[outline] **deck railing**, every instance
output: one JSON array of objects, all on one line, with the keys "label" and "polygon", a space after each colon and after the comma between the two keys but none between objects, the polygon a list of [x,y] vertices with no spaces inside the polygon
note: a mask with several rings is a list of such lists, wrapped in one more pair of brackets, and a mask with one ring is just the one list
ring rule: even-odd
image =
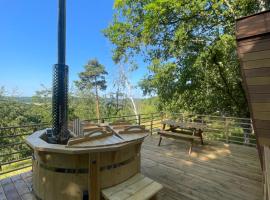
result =
[{"label": "deck railing", "polygon": [[[256,146],[256,141],[251,121],[249,118],[240,118],[220,116],[200,115],[196,114],[174,113],[152,113],[150,114],[128,115],[124,116],[106,117],[99,120],[102,122],[113,122],[122,119],[129,121],[134,124],[144,125],[150,130],[150,134],[155,134],[161,127],[161,121],[164,119],[172,119],[184,121],[192,121],[204,123],[207,127],[204,131],[204,139],[209,141],[214,140],[221,141],[227,143],[233,143],[250,146]],[[25,142],[25,138],[37,130],[43,129],[49,126],[48,122],[41,124],[33,124],[20,126],[4,127],[0,127],[0,176],[18,170],[30,167],[31,165],[31,156],[32,152]],[[98,119],[89,119],[83,121],[97,123]]]}]

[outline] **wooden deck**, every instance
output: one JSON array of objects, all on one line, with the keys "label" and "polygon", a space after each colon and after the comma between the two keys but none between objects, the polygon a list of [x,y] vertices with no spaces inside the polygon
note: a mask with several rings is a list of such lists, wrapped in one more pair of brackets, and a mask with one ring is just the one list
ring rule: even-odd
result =
[{"label": "wooden deck", "polygon": [[[262,182],[261,173],[256,148],[247,147],[236,145],[228,145],[221,143],[213,143],[202,146],[195,146],[191,155],[188,155],[188,143],[172,140],[174,139],[164,139],[160,147],[157,146],[158,140],[158,136],[153,136],[146,139],[143,145],[142,152],[142,173],[150,178],[164,185],[164,189],[158,194],[158,199],[163,200],[255,200],[259,200],[263,199]],[[20,199],[24,200],[35,199],[31,193],[31,172],[27,172],[7,179],[1,180],[0,191],[0,200],[15,200]]]}]

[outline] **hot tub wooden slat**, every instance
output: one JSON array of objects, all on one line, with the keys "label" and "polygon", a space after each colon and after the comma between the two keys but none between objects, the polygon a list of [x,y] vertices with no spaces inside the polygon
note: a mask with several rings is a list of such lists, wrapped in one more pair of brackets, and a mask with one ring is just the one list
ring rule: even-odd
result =
[{"label": "hot tub wooden slat", "polygon": [[136,125],[134,126],[130,126],[123,129],[121,129],[117,130],[117,132],[124,140],[129,141],[136,140],[136,138],[139,138],[143,136],[146,137],[148,134],[149,133],[148,130],[145,129],[145,126],[140,126]]},{"label": "hot tub wooden slat", "polygon": [[124,142],[121,138],[115,137],[117,136],[111,135],[113,136],[108,136],[108,137],[95,140],[91,141],[86,141],[76,144],[69,146],[70,147],[79,147],[77,148],[85,147],[83,148],[91,147],[108,146],[118,144],[120,144]]},{"label": "hot tub wooden slat", "polygon": [[[148,134],[148,130],[145,129],[145,126],[133,125],[127,125],[121,126],[123,125],[119,126],[107,126],[101,127],[104,129],[98,131],[90,132],[89,135],[83,137],[71,138],[68,143],[67,147],[74,148],[81,148],[96,147],[96,148],[104,146],[110,146],[118,144],[125,143],[130,141],[137,140],[145,138]],[[102,134],[97,136],[92,136],[93,134],[98,132]]]}]

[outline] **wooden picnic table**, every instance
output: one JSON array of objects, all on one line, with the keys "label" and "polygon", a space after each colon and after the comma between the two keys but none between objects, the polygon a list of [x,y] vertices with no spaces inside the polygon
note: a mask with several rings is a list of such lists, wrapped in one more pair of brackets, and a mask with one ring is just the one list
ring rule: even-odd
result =
[{"label": "wooden picnic table", "polygon": [[[203,134],[202,136],[203,131],[206,127],[206,125],[202,123],[194,122],[180,122],[173,120],[164,120],[161,122],[163,125],[162,130],[157,133],[160,135],[159,145],[158,143],[159,147],[162,139],[162,137],[166,137],[170,138],[179,139],[187,141],[189,141],[191,145],[190,144],[189,154],[191,153],[193,145],[195,139],[200,139],[201,145],[203,145]],[[170,127],[166,129],[166,126],[168,126]],[[192,134],[187,134],[190,133]]]},{"label": "wooden picnic table", "polygon": [[198,132],[203,132],[203,131],[206,127],[206,125],[202,123],[194,122],[180,122],[172,120],[164,120],[161,122],[163,125],[163,130],[165,130],[167,124],[169,126],[171,130],[179,128],[181,129],[194,130]]}]

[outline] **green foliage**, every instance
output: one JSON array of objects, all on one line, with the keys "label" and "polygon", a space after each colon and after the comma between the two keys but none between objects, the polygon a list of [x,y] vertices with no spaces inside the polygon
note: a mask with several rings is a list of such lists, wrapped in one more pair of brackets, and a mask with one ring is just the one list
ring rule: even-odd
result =
[{"label": "green foliage", "polygon": [[30,106],[26,105],[24,105],[15,101],[10,101],[5,99],[1,99],[0,102],[0,111],[1,109],[0,116],[0,126],[2,127],[14,125],[18,125],[22,124],[26,121],[27,121],[31,122],[33,118],[32,116],[29,116],[29,112],[28,111],[30,108]]},{"label": "green foliage", "polygon": [[36,93],[32,98],[32,102],[33,104],[31,110],[32,115],[36,116],[37,118],[37,123],[44,122],[51,122],[52,102],[52,91],[50,88],[46,88],[44,85],[40,85],[42,86],[42,89],[38,91],[36,91]]},{"label": "green foliage", "polygon": [[140,114],[144,114],[157,113],[158,111],[158,98],[156,97],[151,97],[153,98],[141,99],[137,100],[138,111]]},{"label": "green foliage", "polygon": [[115,92],[117,93],[111,93],[103,99],[103,104],[102,102],[103,107],[102,112],[103,110],[102,116],[117,116],[121,115],[121,114],[124,109],[127,110],[128,100],[126,99],[124,94],[118,91]]},{"label": "green foliage", "polygon": [[105,70],[104,66],[99,63],[97,59],[93,59],[88,61],[87,65],[84,66],[84,71],[78,74],[80,79],[79,81],[75,81],[75,85],[81,90],[88,89],[88,90],[93,88],[97,86],[100,90],[105,90],[107,86],[106,85],[105,75],[109,74],[105,71]]},{"label": "green foliage", "polygon": [[87,90],[81,90],[83,91],[77,90],[75,96],[70,95],[69,100],[69,109],[72,109],[74,112],[74,117],[69,117],[70,120],[75,119],[73,118],[88,119],[95,118],[96,114],[95,105],[95,97],[93,93],[91,91]]},{"label": "green foliage", "polygon": [[159,107],[166,110],[177,111],[185,110],[200,113],[213,113],[218,112],[225,114],[239,116],[248,116],[247,104],[241,83],[241,78],[239,70],[239,65],[236,53],[235,35],[234,30],[236,18],[257,12],[260,8],[257,0],[161,0],[148,0],[144,1],[128,0],[117,0],[114,5],[116,10],[113,22],[104,32],[105,36],[109,38],[114,45],[113,58],[115,62],[132,62],[137,55],[142,55],[145,60],[149,65],[150,74],[146,76],[140,85],[146,94],[154,93],[158,95],[159,99]]}]

